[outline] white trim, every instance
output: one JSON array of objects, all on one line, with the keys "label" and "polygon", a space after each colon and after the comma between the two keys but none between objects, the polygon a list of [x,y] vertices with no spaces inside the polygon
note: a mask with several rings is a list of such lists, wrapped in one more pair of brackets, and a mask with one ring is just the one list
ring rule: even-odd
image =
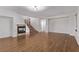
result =
[{"label": "white trim", "polygon": [[72,13],[70,14],[64,14],[57,16],[59,15],[55,16],[45,18],[50,20],[51,18],[55,19],[53,18],[63,18],[73,16],[77,15],[75,14],[77,13]]}]

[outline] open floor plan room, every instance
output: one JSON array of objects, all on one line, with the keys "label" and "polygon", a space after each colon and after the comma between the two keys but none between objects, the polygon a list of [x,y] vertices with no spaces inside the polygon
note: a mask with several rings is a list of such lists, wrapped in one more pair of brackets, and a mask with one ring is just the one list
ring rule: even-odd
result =
[{"label": "open floor plan room", "polygon": [[34,7],[30,6],[0,6],[0,52],[79,52],[79,7],[77,6],[32,6]]}]

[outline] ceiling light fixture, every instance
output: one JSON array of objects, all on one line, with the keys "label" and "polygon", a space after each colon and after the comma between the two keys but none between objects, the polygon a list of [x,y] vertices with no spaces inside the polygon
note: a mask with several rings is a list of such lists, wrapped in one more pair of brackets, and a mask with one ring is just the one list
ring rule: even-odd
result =
[{"label": "ceiling light fixture", "polygon": [[41,11],[42,11],[46,9],[46,7],[44,6],[27,6],[27,10],[28,9],[31,11],[36,11],[34,12]]}]

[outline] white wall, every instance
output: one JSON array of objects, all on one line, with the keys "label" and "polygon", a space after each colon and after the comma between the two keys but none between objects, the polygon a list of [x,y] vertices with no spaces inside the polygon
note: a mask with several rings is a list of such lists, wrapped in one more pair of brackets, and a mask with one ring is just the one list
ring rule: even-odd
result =
[{"label": "white wall", "polygon": [[[43,19],[30,17],[31,23],[32,25],[37,31],[42,32],[48,32],[48,19]],[[42,21],[44,21],[44,25],[43,22]]]},{"label": "white wall", "polygon": [[77,41],[77,42],[79,46],[79,8],[78,6],[77,15],[77,31],[75,35],[75,37]]},{"label": "white wall", "polygon": [[0,38],[7,37],[8,37],[12,35],[12,23],[13,19],[10,17],[0,16]]},{"label": "white wall", "polygon": [[23,16],[16,13],[12,11],[8,10],[0,9],[0,16],[12,17],[13,19],[13,31],[12,36],[16,36],[17,34],[17,26],[16,28],[17,24],[24,24],[24,21]]},{"label": "white wall", "polygon": [[[45,32],[51,32],[64,33],[72,35],[74,35],[75,31],[76,21],[75,13],[74,15],[70,15],[64,16],[66,15],[59,17],[60,16],[57,17],[56,15],[56,19],[54,16],[54,18],[42,19],[30,17],[31,23],[34,28],[40,32],[42,31]],[[43,27],[41,22],[43,21],[41,20],[46,20],[46,23],[44,27]],[[28,31],[28,28],[27,29]]]},{"label": "white wall", "polygon": [[40,24],[41,20],[42,19],[30,17],[31,24],[36,30],[40,32],[41,30],[41,22]]},{"label": "white wall", "polygon": [[50,18],[48,21],[48,31],[51,32],[64,33],[74,35],[75,29],[75,16],[74,15],[72,16],[67,17],[63,16],[65,17],[54,18]]},{"label": "white wall", "polygon": [[41,31],[44,32],[48,32],[48,19],[41,19],[40,24],[41,22]]},{"label": "white wall", "polygon": [[[36,30],[40,32],[48,32],[48,19],[40,19],[40,18],[34,18],[34,17],[25,17],[26,20],[28,20],[30,18],[31,24]],[[26,25],[26,31],[28,33],[29,32],[29,29],[28,26]],[[44,21],[44,24],[43,23],[42,21]],[[43,26],[44,25],[44,26]]]}]

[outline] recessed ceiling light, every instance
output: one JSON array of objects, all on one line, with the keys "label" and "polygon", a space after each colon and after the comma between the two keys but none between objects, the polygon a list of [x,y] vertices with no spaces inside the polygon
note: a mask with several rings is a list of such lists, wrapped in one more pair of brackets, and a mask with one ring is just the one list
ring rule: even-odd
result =
[{"label": "recessed ceiling light", "polygon": [[36,11],[34,12],[41,11],[42,11],[46,9],[46,7],[44,6],[27,6],[26,8],[30,10],[31,11]]}]

